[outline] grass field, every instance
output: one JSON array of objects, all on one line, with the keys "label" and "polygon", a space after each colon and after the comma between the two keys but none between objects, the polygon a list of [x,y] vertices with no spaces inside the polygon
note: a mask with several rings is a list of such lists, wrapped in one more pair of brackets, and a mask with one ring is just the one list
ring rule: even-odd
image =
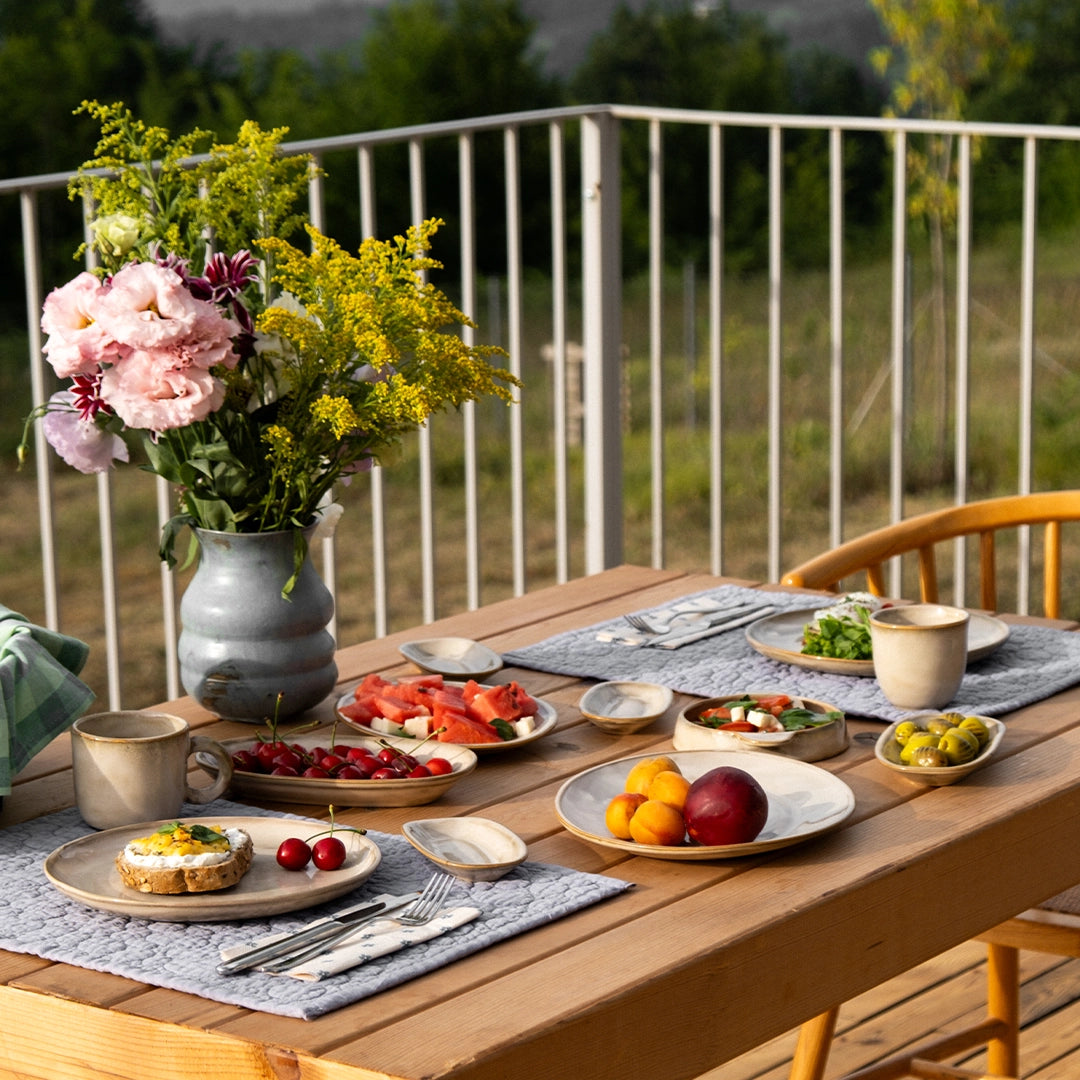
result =
[{"label": "grass field", "polygon": [[[828,546],[829,351],[828,281],[824,272],[801,272],[785,278],[783,347],[783,565],[787,567]],[[749,275],[724,285],[724,572],[756,579],[767,577],[767,281]],[[1019,480],[1020,280],[1018,244],[1003,240],[976,253],[972,287],[970,463],[973,497],[1015,492]],[[687,358],[682,276],[672,272],[664,303],[665,559],[670,567],[709,570],[707,298],[703,281],[694,289],[694,355]],[[845,536],[887,523],[889,512],[889,266],[885,262],[849,267],[845,282]],[[1034,415],[1033,486],[1037,489],[1077,486],[1078,443],[1080,246],[1076,234],[1045,237],[1041,243]],[[120,613],[125,707],[160,701],[164,691],[154,478],[129,467],[113,475],[112,507],[122,584]],[[13,450],[28,402],[23,344],[0,338],[0,437],[5,451],[0,473],[0,602],[38,621],[44,618],[34,469],[16,472]],[[540,348],[551,337],[547,286],[533,281],[526,296],[523,350],[528,589],[555,581],[551,373]],[[927,274],[919,258],[913,269],[913,369],[905,474],[907,514],[953,501],[952,366],[943,374],[928,369]],[[86,679],[105,700],[97,483],[60,465],[55,471],[62,629],[92,644]],[[630,281],[624,296],[625,384],[625,559],[639,564],[651,561],[649,445],[648,299],[644,282]],[[506,409],[486,402],[480,407],[483,603],[510,595],[512,588]],[[436,489],[438,615],[466,606],[460,420],[446,415],[431,423]],[[386,469],[392,630],[421,622],[416,447],[408,443]],[[339,642],[358,641],[373,634],[368,483],[360,479],[340,494],[347,511],[338,532]],[[572,449],[571,576],[584,571],[581,457]],[[1066,583],[1066,613],[1080,618],[1080,568]]]}]

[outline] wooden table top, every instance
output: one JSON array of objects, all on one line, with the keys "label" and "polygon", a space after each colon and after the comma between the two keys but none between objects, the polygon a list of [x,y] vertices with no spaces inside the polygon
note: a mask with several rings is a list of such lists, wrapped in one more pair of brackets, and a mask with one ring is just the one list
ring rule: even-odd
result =
[{"label": "wooden table top", "polygon": [[[1080,828],[1080,686],[1013,713],[997,759],[960,785],[920,788],[878,766],[870,744],[859,740],[821,766],[843,777],[855,794],[856,810],[839,829],[805,843],[748,858],[697,862],[634,857],[578,839],[560,826],[553,796],[566,778],[609,759],[668,750],[675,716],[688,699],[678,697],[664,718],[637,735],[611,737],[584,720],[576,707],[584,681],[509,667],[502,673],[558,707],[557,729],[526,747],[488,756],[433,807],[341,811],[338,820],[393,833],[409,818],[477,813],[504,823],[528,842],[530,858],[632,881],[635,889],[314,1021],[301,1021],[250,1011],[23,954],[0,952],[0,1074],[27,1077],[227,1077],[231,1080],[404,1078],[602,1080],[638,1076],[691,1078],[972,936],[1080,880],[1080,845],[1060,843]],[[342,650],[338,659],[342,692],[370,671],[399,674],[412,670],[397,651],[403,640],[442,633],[472,637],[502,651],[720,583],[718,578],[627,566]],[[0,827],[73,805],[68,738],[63,735],[33,760],[4,804]],[[225,737],[251,733],[250,725],[220,723],[186,699],[166,705],[204,733]],[[316,817],[317,807],[278,804],[275,809]],[[851,731],[880,731],[879,723],[853,721]],[[320,708],[329,720],[333,698]]]}]

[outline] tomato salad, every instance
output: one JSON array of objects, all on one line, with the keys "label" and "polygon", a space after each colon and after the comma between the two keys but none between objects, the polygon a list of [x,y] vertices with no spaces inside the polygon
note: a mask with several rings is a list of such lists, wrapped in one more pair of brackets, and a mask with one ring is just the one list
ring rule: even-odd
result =
[{"label": "tomato salad", "polygon": [[806,708],[801,701],[784,694],[747,696],[702,711],[695,721],[711,729],[736,732],[783,731],[795,731],[822,726],[843,717],[843,713],[835,710],[827,712],[814,712]]}]

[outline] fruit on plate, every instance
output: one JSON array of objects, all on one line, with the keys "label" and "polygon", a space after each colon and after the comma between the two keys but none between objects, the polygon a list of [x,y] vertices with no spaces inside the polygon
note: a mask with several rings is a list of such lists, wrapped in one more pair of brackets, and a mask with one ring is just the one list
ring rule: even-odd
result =
[{"label": "fruit on plate", "polygon": [[649,785],[647,792],[647,798],[652,801],[658,801],[671,806],[682,813],[691,783],[681,772],[674,770],[663,770],[656,774]]},{"label": "fruit on plate", "polygon": [[673,759],[667,756],[661,756],[654,758],[642,759],[631,768],[624,784],[624,791],[648,795],[648,789],[654,778],[663,771],[679,771]]},{"label": "fruit on plate", "polygon": [[305,839],[290,836],[281,842],[276,853],[276,860],[282,868],[294,871],[303,870],[311,861],[317,869],[331,871],[339,869],[346,862],[347,850],[338,834],[342,832],[354,832],[363,836],[367,830],[337,825],[334,816],[334,807],[329,805],[330,828],[316,833]]},{"label": "fruit on plate", "polygon": [[722,766],[706,772],[692,783],[686,797],[683,812],[687,831],[691,839],[703,845],[712,846],[748,843],[754,840],[764,828],[768,814],[768,797],[758,781],[746,771],[732,766]]},{"label": "fruit on plate", "polygon": [[976,759],[990,740],[990,730],[981,718],[952,712],[913,720],[901,721],[893,731],[893,741],[897,744],[899,764],[917,767],[945,767],[965,764]]},{"label": "fruit on plate", "polygon": [[354,701],[340,706],[338,711],[346,718],[382,734],[423,739],[432,736],[442,742],[473,744],[498,743],[523,737],[534,731],[539,704],[516,681],[490,686],[471,679],[463,683],[447,683],[440,673],[409,676],[393,681],[373,673],[365,677],[354,691]]},{"label": "fruit on plate", "polygon": [[190,824],[175,821],[163,825],[151,835],[132,839],[116,857],[115,864],[124,884],[140,892],[171,895],[214,891],[235,885],[250,868],[253,858],[253,846],[250,836],[242,829]]},{"label": "fruit on plate", "polygon": [[612,834],[619,839],[628,840],[632,839],[630,828],[630,822],[636,811],[647,799],[646,795],[632,792],[621,792],[611,799],[605,811],[605,825]]},{"label": "fruit on plate", "polygon": [[234,771],[286,777],[299,777],[336,780],[353,780],[414,778],[447,774],[453,771],[453,764],[442,756],[417,756],[419,749],[409,754],[388,746],[377,751],[360,746],[352,746],[306,747],[300,743],[287,743],[281,740],[256,740],[251,746],[234,752],[232,756]]}]

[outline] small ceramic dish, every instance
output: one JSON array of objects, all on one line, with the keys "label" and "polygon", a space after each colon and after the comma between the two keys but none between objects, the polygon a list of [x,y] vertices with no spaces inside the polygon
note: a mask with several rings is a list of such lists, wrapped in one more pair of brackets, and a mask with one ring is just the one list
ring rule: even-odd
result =
[{"label": "small ceramic dish", "polygon": [[[989,717],[977,716],[989,730],[990,739],[973,760],[962,764],[942,766],[920,766],[903,764],[899,758],[901,747],[895,740],[895,732],[902,720],[891,724],[879,737],[875,746],[875,756],[882,765],[915,783],[931,786],[945,786],[963,779],[986,764],[994,755],[1005,733],[1005,723]],[[914,714],[909,718],[918,721],[921,717],[929,719],[938,714],[932,713]]]},{"label": "small ceramic dish", "polygon": [[602,730],[616,734],[628,734],[642,730],[663,714],[672,703],[673,693],[669,688],[650,683],[627,681],[610,681],[596,684],[584,693],[579,702],[579,709],[587,719]]},{"label": "small ceramic dish", "polygon": [[402,655],[413,663],[422,671],[456,677],[473,678],[479,680],[491,675],[503,666],[502,658],[488,647],[470,639],[459,637],[438,637],[429,639],[404,643],[398,648]]},{"label": "small ceramic dish", "polygon": [[526,859],[527,846],[514,832],[494,821],[475,816],[408,821],[403,826],[403,834],[416,850],[442,869],[460,879],[473,882],[497,880]]},{"label": "small ceramic dish", "polygon": [[[745,732],[720,730],[706,726],[698,720],[703,712],[749,697],[768,697],[777,691],[729,695],[697,702],[681,711],[677,719],[673,735],[673,745],[676,750],[769,750],[801,761],[814,762],[834,756],[844,751],[849,744],[846,722],[842,714],[838,719],[820,726],[793,731],[775,732]],[[790,695],[807,709],[816,713],[841,712],[828,703]]]}]

